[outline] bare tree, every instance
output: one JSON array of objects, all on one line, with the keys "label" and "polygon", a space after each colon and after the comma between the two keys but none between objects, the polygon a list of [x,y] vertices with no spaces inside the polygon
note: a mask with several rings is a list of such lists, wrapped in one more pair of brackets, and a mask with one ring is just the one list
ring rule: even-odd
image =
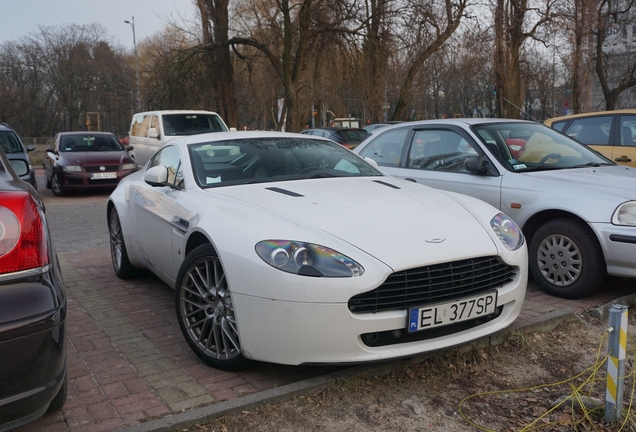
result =
[{"label": "bare tree", "polygon": [[405,3],[405,10],[402,15],[405,19],[400,26],[402,44],[406,49],[407,55],[402,58],[405,72],[401,79],[398,99],[392,116],[393,120],[404,119],[407,106],[410,101],[414,82],[417,76],[427,59],[440,49],[458,27],[465,14],[470,0],[430,0],[425,2],[417,1]]},{"label": "bare tree", "polygon": [[[596,45],[595,68],[605,100],[605,110],[614,110],[622,93],[629,88],[636,86],[636,59],[631,51],[631,45],[627,39],[627,25],[632,26],[636,17],[636,0],[600,0],[596,9],[596,22],[595,39]],[[610,32],[619,40],[611,45],[618,45],[616,52],[612,50],[607,42]]]},{"label": "bare tree", "polygon": [[234,71],[230,54],[229,35],[229,14],[228,10],[229,0],[195,0],[200,15],[203,38],[202,42],[208,49],[204,58],[204,62],[210,82],[214,88],[217,99],[217,109],[226,122],[233,127],[237,127],[238,123],[234,90]]},{"label": "bare tree", "polygon": [[551,21],[554,17],[553,9],[558,0],[496,0],[494,15],[495,37],[495,89],[497,93],[497,111],[499,117],[519,118],[522,101],[525,90],[521,75],[522,46],[529,39],[541,40],[539,32],[545,24]]}]

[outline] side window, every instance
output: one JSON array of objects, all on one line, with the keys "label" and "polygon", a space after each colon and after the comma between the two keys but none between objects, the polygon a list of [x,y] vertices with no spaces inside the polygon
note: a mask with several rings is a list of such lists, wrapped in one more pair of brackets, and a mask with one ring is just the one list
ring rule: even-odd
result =
[{"label": "side window", "polygon": [[[150,119],[149,129],[150,128],[154,128],[154,132],[155,134],[159,134],[160,133],[159,126],[159,120],[157,116],[155,115],[153,115]],[[158,139],[159,138],[155,136],[155,138],[157,138]]]},{"label": "side window", "polygon": [[143,118],[143,116],[139,115],[135,116],[134,115],[133,121],[131,127],[130,135],[133,136],[140,136],[140,131]]},{"label": "side window", "polygon": [[381,166],[396,167],[400,166],[402,150],[405,142],[407,133],[410,131],[410,128],[398,128],[383,133],[381,132],[360,152],[360,156],[367,157],[374,160]]},{"label": "side window", "polygon": [[552,128],[557,130],[559,131],[563,131],[563,129],[567,123],[567,121],[562,121],[558,122],[553,122],[551,126]]},{"label": "side window", "polygon": [[624,146],[636,146],[636,115],[624,115],[620,117],[620,144]]},{"label": "side window", "polygon": [[565,132],[568,135],[580,142],[587,145],[608,145],[612,120],[612,116],[599,116],[597,117],[587,117],[573,120],[572,122]]},{"label": "side window", "polygon": [[148,130],[150,122],[150,115],[145,115],[141,120],[141,122],[138,129],[138,134],[137,132],[136,136],[144,137],[147,137]]},{"label": "side window", "polygon": [[450,130],[419,130],[414,133],[409,154],[408,167],[417,169],[432,170],[454,172],[467,172],[464,167],[464,162],[468,156],[474,156],[478,154],[469,142],[462,138],[457,132]]},{"label": "side window", "polygon": [[158,151],[153,157],[150,162],[149,167],[160,166],[165,166],[168,170],[168,177],[167,182],[176,186],[177,187],[183,187],[183,171],[182,171],[180,154],[176,146],[167,146]]}]

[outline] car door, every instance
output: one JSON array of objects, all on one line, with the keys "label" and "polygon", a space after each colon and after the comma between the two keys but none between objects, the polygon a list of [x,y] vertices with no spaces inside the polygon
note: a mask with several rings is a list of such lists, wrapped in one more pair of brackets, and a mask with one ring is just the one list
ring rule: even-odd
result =
[{"label": "car door", "polygon": [[611,159],[620,164],[636,167],[636,115],[620,115],[618,123],[619,127],[618,135],[620,138],[616,144],[612,149]]},{"label": "car door", "polygon": [[613,141],[613,122],[615,116],[611,115],[601,115],[597,116],[588,116],[573,119],[562,131],[569,136],[601,153],[606,157],[612,159],[613,147],[612,143]]},{"label": "car door", "polygon": [[156,166],[165,166],[168,171],[168,182],[172,186],[164,186],[146,187],[135,190],[132,198],[135,223],[141,249],[151,264],[170,279],[174,280],[176,273],[174,257],[173,230],[178,228],[174,224],[176,204],[178,200],[184,192],[182,187],[183,177],[180,154],[177,146],[166,146],[159,151],[150,161],[148,168]]},{"label": "car door", "polygon": [[403,148],[399,156],[395,156],[389,151],[381,156],[397,166],[385,168],[382,163],[378,162],[388,174],[436,188],[465,194],[485,201],[496,207],[501,209],[501,177],[494,169],[482,174],[471,173],[466,168],[464,163],[467,158],[474,158],[483,157],[492,165],[491,159],[471,136],[461,128],[450,125],[413,126],[405,136]]}]

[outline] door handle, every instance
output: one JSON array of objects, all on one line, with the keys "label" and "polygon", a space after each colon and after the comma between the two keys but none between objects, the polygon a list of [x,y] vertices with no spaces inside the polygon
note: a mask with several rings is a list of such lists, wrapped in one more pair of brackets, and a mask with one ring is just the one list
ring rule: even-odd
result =
[{"label": "door handle", "polygon": [[418,183],[417,182],[415,179],[411,178],[404,178],[404,180],[409,181],[414,183]]},{"label": "door handle", "polygon": [[617,162],[631,162],[632,160],[632,159],[626,156],[621,156],[623,157],[615,158],[616,163]]}]

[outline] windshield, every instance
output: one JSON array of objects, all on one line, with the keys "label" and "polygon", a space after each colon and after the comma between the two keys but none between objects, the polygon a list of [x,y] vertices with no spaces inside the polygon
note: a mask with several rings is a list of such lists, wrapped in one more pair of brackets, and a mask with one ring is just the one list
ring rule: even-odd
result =
[{"label": "windshield", "polygon": [[13,153],[18,153],[23,152],[23,149],[15,134],[10,131],[2,131],[0,134],[0,147],[6,154]]},{"label": "windshield", "polygon": [[190,113],[188,114],[166,114],[162,115],[164,132],[165,136],[183,136],[214,132],[219,132],[228,131],[218,115],[197,113]]},{"label": "windshield", "polygon": [[83,134],[79,135],[75,135],[63,136],[60,141],[59,151],[64,152],[88,152],[123,151],[123,147],[114,136],[101,136],[89,134]]},{"label": "windshield", "polygon": [[474,126],[473,129],[491,153],[510,171],[525,171],[549,169],[562,169],[604,165],[615,165],[612,161],[584,145],[544,125],[526,122],[507,122],[505,123],[492,123]]},{"label": "windshield", "polygon": [[377,176],[382,175],[379,171],[348,150],[337,144],[324,140],[290,137],[260,138],[251,138],[210,142],[190,145],[189,151],[192,161],[192,167],[199,186],[206,188],[239,184],[319,178],[362,176]]}]

